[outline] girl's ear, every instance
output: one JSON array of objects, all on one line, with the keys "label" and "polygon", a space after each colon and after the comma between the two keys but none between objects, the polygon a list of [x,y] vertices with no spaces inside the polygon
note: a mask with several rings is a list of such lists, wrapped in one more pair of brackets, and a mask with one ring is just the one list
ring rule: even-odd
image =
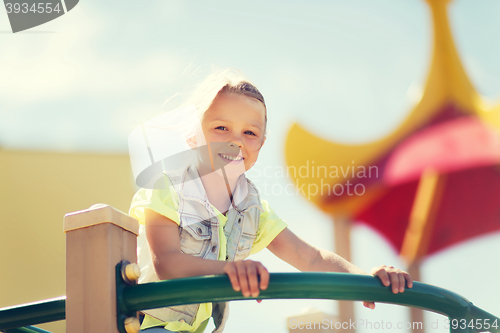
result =
[{"label": "girl's ear", "polygon": [[186,141],[190,148],[193,149],[197,149],[197,143],[196,136],[192,136],[188,138],[187,137]]}]

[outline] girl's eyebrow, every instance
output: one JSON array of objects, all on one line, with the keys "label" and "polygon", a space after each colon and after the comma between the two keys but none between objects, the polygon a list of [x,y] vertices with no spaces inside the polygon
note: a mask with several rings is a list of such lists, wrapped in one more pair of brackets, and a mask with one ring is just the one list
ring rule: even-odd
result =
[{"label": "girl's eyebrow", "polygon": [[221,118],[215,118],[209,121],[212,122],[221,121],[224,122],[228,122],[228,120]]},{"label": "girl's eyebrow", "polygon": [[248,123],[249,126],[255,128],[259,129],[257,130],[262,130],[261,126],[251,123]]},{"label": "girl's eyebrow", "polygon": [[[223,118],[215,118],[209,121],[210,123],[217,122],[223,122],[230,123],[232,122],[228,120]],[[257,128],[257,129],[262,131],[261,125],[260,127],[259,125],[252,123],[247,123],[249,127]]]}]

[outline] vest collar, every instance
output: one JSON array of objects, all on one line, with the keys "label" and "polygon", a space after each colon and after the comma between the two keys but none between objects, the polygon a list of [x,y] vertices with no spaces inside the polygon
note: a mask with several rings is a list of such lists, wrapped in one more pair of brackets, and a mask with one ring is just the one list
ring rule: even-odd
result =
[{"label": "vest collar", "polygon": [[[193,200],[201,203],[208,207],[210,206],[206,192],[197,169],[195,165],[190,165],[184,172],[178,185],[178,194],[186,200]],[[263,211],[258,192],[254,185],[246,178],[245,174],[242,174],[238,179],[233,195],[233,207],[240,212],[243,212],[253,207],[256,207]]]}]

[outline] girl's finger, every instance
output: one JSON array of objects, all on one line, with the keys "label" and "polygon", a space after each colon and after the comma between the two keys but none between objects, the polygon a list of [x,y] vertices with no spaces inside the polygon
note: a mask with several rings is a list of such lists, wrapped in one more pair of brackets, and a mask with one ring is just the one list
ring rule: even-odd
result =
[{"label": "girl's finger", "polygon": [[228,265],[225,269],[225,271],[229,278],[232,286],[233,288],[233,290],[237,291],[237,292],[241,290],[241,286],[240,286],[236,270],[234,266],[232,265]]},{"label": "girl's finger", "polygon": [[402,272],[404,273],[404,275],[408,288],[412,288],[413,286],[413,280],[410,274],[406,272]]},{"label": "girl's finger", "polygon": [[259,294],[259,286],[257,274],[257,270],[254,263],[253,265],[253,263],[247,266],[247,278],[249,286],[250,293],[252,297],[257,297]]},{"label": "girl's finger", "polygon": [[399,279],[399,292],[404,292],[406,283],[404,275],[401,273],[399,274],[397,274]]},{"label": "girl's finger", "polygon": [[260,289],[262,290],[266,290],[268,286],[269,282],[269,273],[267,269],[261,264],[259,263],[257,266],[258,272],[260,279]]},{"label": "girl's finger", "polygon": [[376,272],[376,276],[377,276],[381,279],[382,283],[386,286],[389,286],[391,282],[387,272],[385,270],[381,269]]},{"label": "girl's finger", "polygon": [[399,292],[399,285],[400,281],[397,273],[396,272],[392,272],[388,274],[389,276],[392,287],[392,292],[396,294]]},{"label": "girl's finger", "polygon": [[373,309],[375,308],[375,303],[373,302],[369,302],[363,301],[363,305],[368,308]]},{"label": "girl's finger", "polygon": [[249,297],[250,295],[250,290],[248,282],[247,273],[245,265],[238,265],[237,268],[237,274],[243,297]]}]

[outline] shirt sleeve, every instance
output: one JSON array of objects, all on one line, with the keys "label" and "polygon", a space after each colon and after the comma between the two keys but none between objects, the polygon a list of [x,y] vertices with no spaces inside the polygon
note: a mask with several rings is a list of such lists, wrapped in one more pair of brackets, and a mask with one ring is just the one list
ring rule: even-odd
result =
[{"label": "shirt sleeve", "polygon": [[282,231],[288,226],[286,222],[279,217],[269,206],[268,202],[264,200],[261,200],[261,205],[264,211],[262,213],[261,211],[259,227],[256,238],[253,244],[250,254],[256,253],[267,247],[278,234]]},{"label": "shirt sleeve", "polygon": [[178,195],[168,177],[165,175],[163,179],[159,180],[165,182],[162,187],[151,189],[141,188],[134,196],[132,200],[131,206],[129,211],[129,215],[137,219],[140,224],[145,224],[145,216],[144,211],[146,207],[168,218],[178,224],[180,224],[180,219],[178,211],[179,199]]}]

